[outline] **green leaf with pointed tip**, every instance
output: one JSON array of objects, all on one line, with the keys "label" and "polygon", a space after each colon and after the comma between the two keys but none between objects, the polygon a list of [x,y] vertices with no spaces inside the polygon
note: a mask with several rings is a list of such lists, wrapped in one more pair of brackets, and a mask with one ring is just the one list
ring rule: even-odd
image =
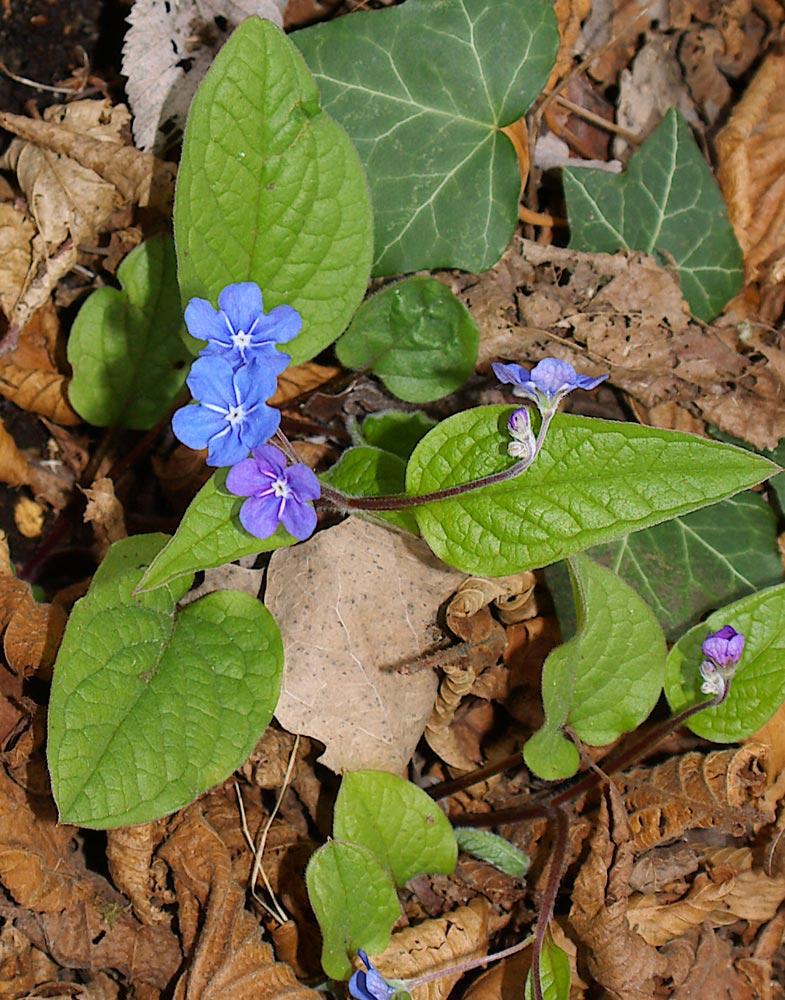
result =
[{"label": "green leaf with pointed tip", "polygon": [[380,379],[391,393],[406,402],[423,403],[442,398],[460,388],[473,373],[479,344],[479,328],[470,313],[445,285],[431,277],[413,277],[390,285],[360,305],[348,329],[336,345],[336,353],[342,365],[357,370],[369,370]]},{"label": "green leaf with pointed tip", "polygon": [[486,270],[498,260],[515,232],[521,181],[513,146],[500,129],[518,120],[540,94],[552,69],[559,43],[558,25],[550,0],[409,0],[403,5],[316,25],[293,35],[319,85],[325,108],[346,128],[359,153],[369,179],[374,207],[376,274],[385,275],[454,266],[474,273]]},{"label": "green leaf with pointed tip", "polygon": [[504,838],[489,831],[470,827],[453,828],[459,850],[469,853],[494,866],[502,872],[515,877],[524,877],[528,871],[531,861],[525,854]]},{"label": "green leaf with pointed tip", "polygon": [[203,296],[215,305],[219,292],[228,284],[251,280],[262,288],[266,311],[285,303],[299,310],[303,320],[302,332],[284,348],[298,364],[312,357],[340,335],[365,294],[372,253],[372,223],[368,188],[356,153],[344,130],[320,108],[317,88],[294,44],[270,22],[251,17],[236,29],[211,66],[194,99],[189,112],[176,188],[174,219],[182,300]]},{"label": "green leaf with pointed tip", "polygon": [[353,970],[347,954],[362,949],[371,954],[378,954],[384,951],[389,943],[392,927],[400,915],[400,906],[395,887],[388,871],[374,852],[359,844],[333,840],[317,850],[311,858],[306,869],[306,883],[310,902],[319,923],[323,939],[322,966],[327,975],[336,980],[348,979]]},{"label": "green leaf with pointed tip", "polygon": [[361,844],[374,852],[392,874],[397,885],[402,886],[412,877],[425,873],[453,873],[457,857],[456,839],[448,819],[431,797],[417,786],[394,774],[379,771],[366,770],[345,773],[335,806],[334,817],[334,833],[337,838]]},{"label": "green leaf with pointed tip", "polygon": [[562,172],[571,234],[570,247],[581,251],[614,253],[621,249],[657,255],[663,264],[675,263],[683,294],[695,316],[709,323],[741,288],[743,277],[742,253],[729,220],[722,195],[680,112],[671,108],[660,125],[629,160],[625,174],[615,175],[602,171],[568,167]]},{"label": "green leaf with pointed tip", "polygon": [[686,723],[693,732],[709,740],[720,743],[737,742],[748,738],[766,723],[776,712],[785,699],[785,583],[744,598],[720,610],[684,635],[672,649],[668,657],[665,693],[674,712],[679,712],[690,705],[708,698],[700,691],[702,680],[698,669],[703,659],[701,646],[708,633],[729,625],[746,637],[746,643],[726,700],[721,706],[700,713]]},{"label": "green leaf with pointed tip", "polygon": [[[540,963],[540,975],[543,1000],[569,1000],[570,994],[571,973],[569,958],[554,942],[549,932],[544,939]],[[526,977],[524,1000],[533,1000],[535,996],[531,969]]]},{"label": "green leaf with pointed tip", "polygon": [[545,661],[542,678],[543,701],[546,717],[545,725],[524,745],[524,758],[528,766],[541,777],[551,780],[569,777],[577,770],[579,762],[577,750],[562,734],[563,727],[569,725],[586,744],[597,746],[606,745],[635,728],[649,715],[662,690],[667,652],[664,635],[651,609],[633,590],[617,576],[582,554],[572,557],[569,561],[576,601],[578,629],[574,638],[553,650]]},{"label": "green leaf with pointed tip", "polygon": [[278,699],[283,666],[283,648],[277,626],[265,607],[245,593],[225,591],[211,594],[181,609],[175,604],[191,586],[188,578],[140,597],[132,594],[144,571],[165,540],[163,535],[142,535],[115,542],[95,576],[88,593],[72,611],[55,666],[49,710],[48,763],[61,821],[99,829],[150,822],[190,803],[198,795],[227,778],[247,758],[272,717]]},{"label": "green leaf with pointed tip", "polygon": [[168,584],[183,576],[191,576],[198,571],[218,567],[246,556],[273,550],[293,544],[296,540],[280,525],[274,535],[267,539],[259,539],[249,534],[239,521],[239,511],[246,499],[230,493],[225,486],[228,469],[219,469],[205,484],[188,507],[175,533],[152,561],[136,588],[136,593],[140,594]]},{"label": "green leaf with pointed tip", "polygon": [[[768,478],[777,468],[763,458],[742,450],[678,432],[562,414],[554,418],[543,448],[532,466],[518,478],[453,498],[414,508],[421,532],[434,552],[447,563],[471,574],[500,576],[543,566],[592,546],[711,504]],[[407,466],[407,494],[418,495],[467,482],[508,468],[514,462],[505,452],[509,437],[506,424],[515,407],[490,405],[461,412],[437,425],[417,446]]]},{"label": "green leaf with pointed tip", "polygon": [[117,274],[122,290],[106,287],[93,291],[79,310],[69,338],[67,353],[74,374],[68,390],[70,403],[85,421],[101,427],[117,426],[140,430],[150,429],[163,417],[182,390],[192,357],[184,341],[185,332],[176,277],[176,263],[172,239],[158,236],[133,249],[119,267]]},{"label": "green leaf with pointed tip", "polygon": [[[393,453],[361,445],[347,450],[336,464],[320,476],[322,481],[349,496],[378,496],[405,492],[406,465],[403,459]],[[372,516],[388,522],[412,534],[420,535],[415,515],[409,510],[387,512],[374,512]]]},{"label": "green leaf with pointed tip", "polygon": [[635,588],[655,612],[669,639],[675,640],[683,631],[708,612],[752,592],[782,581],[783,570],[777,544],[776,518],[772,509],[758,493],[745,491],[720,503],[589,550],[588,555],[602,565],[607,566]]},{"label": "green leaf with pointed tip", "polygon": [[397,455],[405,461],[409,458],[414,448],[424,435],[436,425],[437,421],[418,410],[410,413],[390,410],[371,414],[363,421],[361,431],[363,439],[370,445]]}]

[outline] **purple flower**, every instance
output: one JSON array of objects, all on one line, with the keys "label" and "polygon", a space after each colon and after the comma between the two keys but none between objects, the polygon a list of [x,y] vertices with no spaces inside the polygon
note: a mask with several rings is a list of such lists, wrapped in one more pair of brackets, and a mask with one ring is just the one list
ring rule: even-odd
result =
[{"label": "purple flower", "polygon": [[185,310],[185,319],[189,332],[194,338],[208,341],[201,356],[219,356],[225,358],[236,370],[240,365],[259,362],[278,375],[285,369],[291,360],[290,356],[277,350],[276,344],[288,342],[300,332],[302,325],[301,317],[293,307],[286,305],[278,306],[266,315],[263,311],[262,291],[253,281],[225,286],[218,298],[218,310],[214,309],[208,300],[192,298]]},{"label": "purple flower", "polygon": [[174,433],[181,442],[194,449],[208,448],[207,464],[214,466],[235,465],[247,456],[249,451],[267,441],[276,431],[280,422],[279,411],[265,404],[277,387],[277,375],[271,369],[255,365],[241,367],[235,372],[227,360],[214,356],[202,356],[193,363],[187,384],[197,404],[180,408],[174,415],[172,422]]},{"label": "purple flower", "polygon": [[359,948],[357,953],[367,968],[368,972],[359,970],[355,971],[351,977],[348,986],[350,995],[358,1000],[390,1000],[399,989],[387,982],[375,968],[365,952]]},{"label": "purple flower", "polygon": [[491,366],[497,378],[503,383],[513,384],[514,395],[528,398],[536,403],[541,412],[553,412],[563,397],[576,388],[590,390],[608,378],[607,374],[594,378],[576,373],[575,369],[569,363],[546,357],[536,365],[531,371],[516,364],[506,364],[495,363]]},{"label": "purple flower", "polygon": [[702,651],[705,658],[700,667],[700,672],[703,679],[701,690],[707,694],[718,695],[727,693],[728,686],[735,673],[736,667],[741,657],[745,644],[745,637],[727,624],[714,633],[709,632],[702,645]]},{"label": "purple flower", "polygon": [[508,422],[508,429],[513,440],[507,446],[509,455],[521,461],[533,457],[536,447],[536,443],[529,414],[527,408],[520,408],[511,415]]},{"label": "purple flower", "polygon": [[286,459],[276,447],[268,446],[253,448],[252,457],[240,462],[231,469],[226,480],[227,487],[232,493],[250,498],[241,506],[240,520],[244,528],[255,537],[264,539],[273,535],[281,523],[292,536],[301,541],[309,537],[315,529],[317,520],[316,512],[308,502],[318,499],[321,492],[318,479],[308,467],[302,464],[286,465]]}]

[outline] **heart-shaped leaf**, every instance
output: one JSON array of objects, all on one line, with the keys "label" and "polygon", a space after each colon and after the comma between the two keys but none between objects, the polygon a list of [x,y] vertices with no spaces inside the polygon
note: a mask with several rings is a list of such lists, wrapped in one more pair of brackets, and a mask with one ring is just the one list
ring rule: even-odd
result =
[{"label": "heart-shaped leaf", "polygon": [[285,303],[299,310],[303,320],[302,333],[285,347],[296,364],[312,357],[341,334],[365,293],[372,251],[372,224],[368,190],[359,161],[346,132],[320,108],[318,90],[295,46],[272,23],[251,17],[238,27],[214,61],[190,108],[178,177],[174,213],[182,301],[198,296],[216,303],[219,292],[228,284],[253,280],[262,288],[266,311]]},{"label": "heart-shaped leaf", "polygon": [[334,833],[337,838],[361,844],[374,852],[390,871],[397,885],[402,886],[412,877],[425,873],[453,873],[457,857],[456,839],[448,819],[426,792],[400,777],[386,772],[366,770],[347,773],[344,777],[334,810]]},{"label": "heart-shaped leaf", "polygon": [[143,243],[125,258],[116,273],[123,290],[106,287],[94,291],[83,304],[74,322],[68,343],[68,359],[73,369],[73,378],[69,386],[69,401],[84,420],[97,426],[117,426],[140,430],[149,429],[164,416],[182,389],[192,357],[184,340],[185,331],[176,276],[176,263],[172,239],[158,236]]},{"label": "heart-shaped leaf", "polygon": [[722,195],[681,114],[674,108],[628,162],[625,174],[615,175],[599,170],[568,168],[562,172],[571,234],[570,247],[581,251],[614,253],[623,248],[657,255],[666,265],[672,262],[678,271],[683,294],[693,314],[706,322],[711,321],[740,289],[743,281],[742,253],[728,218]]},{"label": "heart-shaped leaf", "polygon": [[518,120],[542,91],[553,65],[560,40],[557,22],[550,0],[439,0],[409,0],[403,5],[320,24],[293,35],[318,83],[326,109],[345,127],[357,148],[369,180],[374,208],[376,275],[394,274],[441,267],[456,267],[475,272],[486,270],[499,259],[515,231],[521,180],[512,144],[500,130]]},{"label": "heart-shaped leaf", "polygon": [[327,975],[336,980],[347,979],[353,970],[346,953],[363,949],[372,954],[378,954],[386,949],[390,939],[392,927],[400,915],[400,906],[392,878],[380,859],[368,848],[358,844],[334,840],[317,850],[310,860],[306,872],[306,881],[310,902],[319,923],[323,936],[322,966]]},{"label": "heart-shaped leaf", "polygon": [[269,722],[278,699],[283,666],[282,642],[274,621],[265,607],[246,593],[219,591],[181,609],[175,605],[191,585],[188,579],[137,597],[133,592],[144,570],[165,541],[165,535],[142,535],[115,543],[97,572],[88,593],[73,609],[55,666],[49,712],[48,758],[53,790],[62,821],[99,829],[148,822],[188,804],[199,794],[227,778],[246,759]]},{"label": "heart-shaped leaf", "polygon": [[705,738],[720,743],[737,742],[748,738],[771,718],[785,699],[785,583],[741,599],[721,609],[684,635],[675,645],[668,656],[665,692],[672,709],[677,712],[707,697],[701,690],[702,678],[698,670],[703,659],[701,646],[708,633],[729,625],[745,636],[746,643],[726,700],[720,707],[708,709],[692,718],[687,724],[692,731]]},{"label": "heart-shaped leaf", "polygon": [[[715,502],[765,479],[779,469],[767,460],[740,449],[677,432],[568,415],[556,415],[536,461],[523,475],[504,483],[415,508],[419,527],[428,544],[444,561],[464,571],[478,575],[501,576],[543,566],[574,553]],[[442,422],[417,445],[407,468],[407,493],[417,495],[470,481],[509,468],[507,420],[515,409],[505,405],[469,409]]]},{"label": "heart-shaped leaf", "polygon": [[584,742],[596,746],[607,745],[624,733],[636,728],[650,713],[662,690],[667,652],[664,636],[653,612],[635,592],[617,576],[581,554],[569,560],[575,592],[579,626],[574,638],[553,650],[545,661],[542,678],[543,703],[546,716],[545,725],[524,745],[524,758],[528,766],[541,777],[552,780],[569,777],[578,770],[579,756],[576,747],[562,735],[563,726],[569,725]]}]

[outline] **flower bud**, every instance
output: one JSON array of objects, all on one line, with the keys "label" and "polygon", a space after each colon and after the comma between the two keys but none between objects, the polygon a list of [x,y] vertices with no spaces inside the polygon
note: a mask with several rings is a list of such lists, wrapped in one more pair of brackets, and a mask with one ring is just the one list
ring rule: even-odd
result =
[{"label": "flower bud", "polygon": [[508,445],[508,452],[510,456],[519,460],[526,460],[533,456],[536,445],[535,439],[528,410],[524,407],[513,412],[508,421],[508,429],[513,440]]}]

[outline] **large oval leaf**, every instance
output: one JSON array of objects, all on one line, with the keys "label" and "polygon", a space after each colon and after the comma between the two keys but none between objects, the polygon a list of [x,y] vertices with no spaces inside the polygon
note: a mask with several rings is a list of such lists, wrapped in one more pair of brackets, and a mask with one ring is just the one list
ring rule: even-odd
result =
[{"label": "large oval leaf", "polygon": [[216,592],[180,610],[175,603],[191,585],[188,578],[139,597],[132,594],[144,570],[165,541],[165,536],[144,534],[114,544],[96,574],[88,594],[73,608],[56,663],[49,710],[48,758],[53,790],[62,821],[99,829],[148,822],[190,803],[197,795],[228,777],[247,758],[270,720],[279,695],[283,663],[282,643],[275,622],[265,607],[245,593]]},{"label": "large oval leaf", "polygon": [[219,291],[230,283],[252,280],[262,287],[266,311],[284,303],[294,306],[303,316],[303,332],[285,348],[297,364],[312,357],[341,333],[365,293],[372,251],[372,223],[367,185],[357,156],[345,131],[320,108],[317,88],[295,46],[272,23],[251,17],[238,27],[212,65],[190,108],[176,190],[174,218],[182,301],[198,295],[216,303]]}]

